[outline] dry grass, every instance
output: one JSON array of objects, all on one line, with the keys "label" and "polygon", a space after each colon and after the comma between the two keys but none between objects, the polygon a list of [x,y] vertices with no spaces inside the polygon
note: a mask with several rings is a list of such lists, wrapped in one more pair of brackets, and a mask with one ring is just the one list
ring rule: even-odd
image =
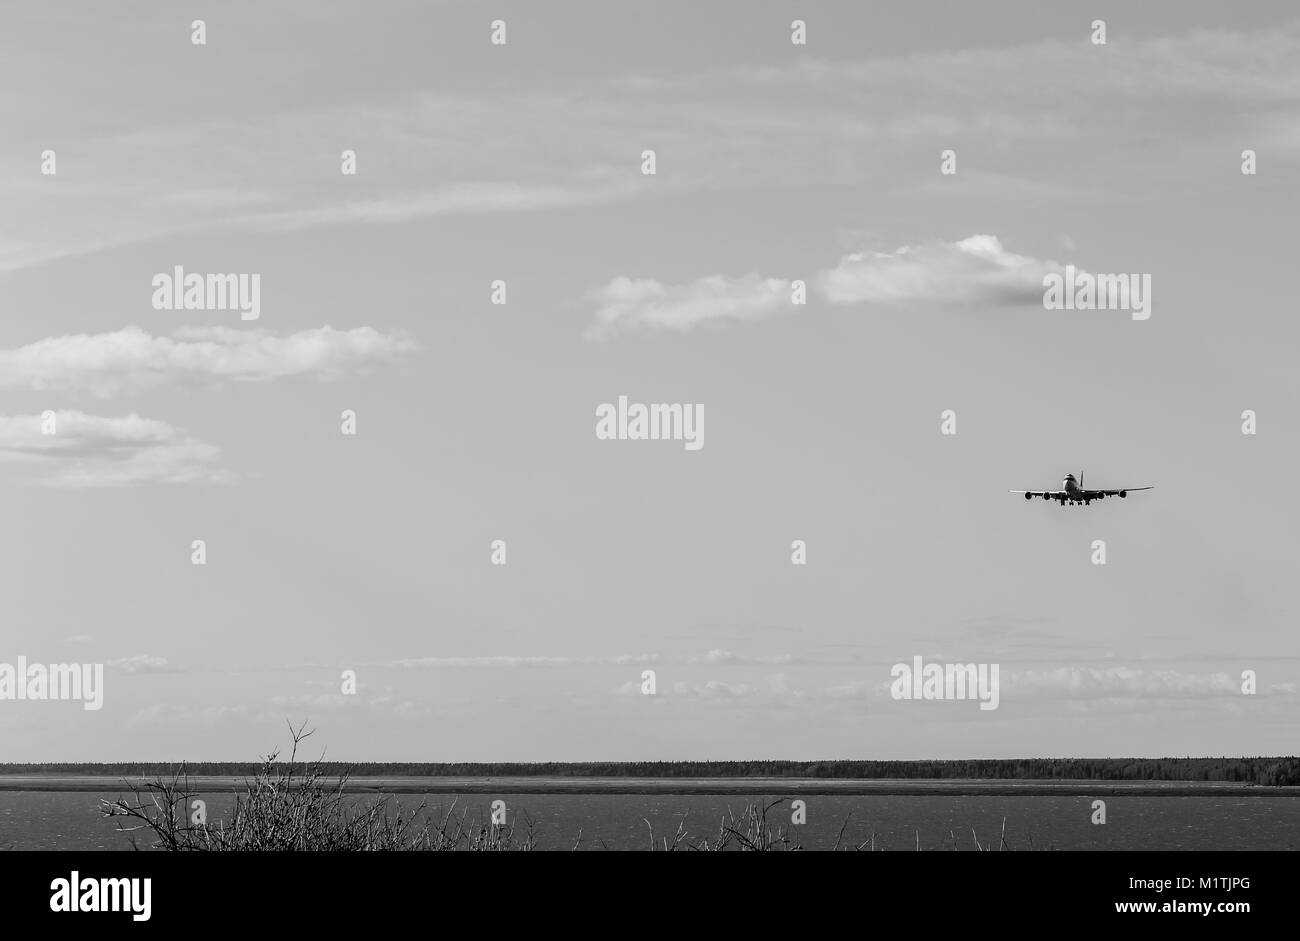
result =
[{"label": "dry grass", "polygon": [[[287,762],[279,762],[277,750],[266,756],[257,772],[245,781],[229,817],[211,824],[192,819],[192,801],[198,798],[184,764],[169,777],[127,784],[131,797],[100,801],[102,816],[118,818],[118,828],[139,849],[137,833],[148,835],[150,848],[168,851],[504,851],[537,849],[536,827],[526,813],[505,824],[470,819],[466,810],[457,816],[455,800],[444,814],[427,815],[425,801],[407,813],[388,796],[366,801],[344,793],[350,775],[324,771],[323,758],[309,763],[298,759],[299,746],[314,733],[304,726],[290,727],[292,746]],[[774,822],[773,811],[793,800],[785,796],[768,802],[749,802],[738,815],[729,806],[714,835],[697,838],[687,831],[684,818],[673,835],[656,837],[651,821],[645,819],[651,851],[734,851],[759,852],[804,850],[795,827],[786,821]],[[830,850],[883,851],[875,832],[858,844],[843,842],[852,813],[845,818]],[[971,843],[978,852],[996,848],[982,843],[972,827]],[[1009,849],[1004,818],[996,850]],[[952,850],[963,849],[957,835],[949,829]],[[571,848],[579,850],[583,838],[580,830]],[[921,850],[920,833],[915,831],[915,850]],[[1030,835],[1028,849],[1035,849]]]},{"label": "dry grass", "polygon": [[319,762],[298,762],[299,745],[313,733],[304,727],[290,728],[292,747],[287,763],[278,763],[278,750],[266,756],[259,771],[245,782],[229,818],[212,825],[192,821],[191,802],[198,797],[183,766],[170,777],[128,784],[132,797],[101,801],[101,815],[119,819],[118,831],[131,835],[132,845],[138,848],[136,832],[151,834],[150,848],[169,851],[496,851],[536,849],[533,823],[524,814],[524,829],[518,830],[514,821],[501,824],[468,819],[468,811],[455,815],[455,801],[442,817],[428,818],[424,802],[407,814],[387,796],[366,803],[344,794],[348,775],[325,775]]},{"label": "dry grass", "polygon": [[775,808],[788,802],[791,798],[780,798],[768,804],[748,803],[740,815],[734,814],[728,806],[727,815],[721,819],[716,837],[693,839],[685,828],[685,821],[681,822],[671,841],[665,835],[657,846],[651,822],[643,818],[650,833],[649,850],[724,851],[730,850],[749,851],[796,851],[802,849],[798,836],[793,833],[789,825],[782,824],[773,829],[768,819],[769,813]]},{"label": "dry grass", "polygon": [[[767,819],[772,810],[788,802],[792,798],[781,798],[766,804],[749,803],[740,815],[734,815],[730,809],[720,823],[717,837],[694,840],[681,822],[671,840],[665,836],[657,841],[649,820],[644,820],[650,832],[649,849],[653,851],[713,851],[728,850],[751,851],[797,851],[806,849],[788,825],[780,825],[774,831]],[[859,844],[845,843],[844,836],[852,815],[850,811],[843,822],[830,851],[884,851],[885,847],[878,844],[876,831]],[[972,827],[971,842],[976,851],[1013,850],[1006,837],[1006,818],[1003,818],[1001,832],[997,846],[982,844]],[[962,849],[955,834],[950,830],[951,850]],[[920,833],[915,830],[915,850],[921,851]],[[1027,848],[1034,849],[1031,836]]]}]

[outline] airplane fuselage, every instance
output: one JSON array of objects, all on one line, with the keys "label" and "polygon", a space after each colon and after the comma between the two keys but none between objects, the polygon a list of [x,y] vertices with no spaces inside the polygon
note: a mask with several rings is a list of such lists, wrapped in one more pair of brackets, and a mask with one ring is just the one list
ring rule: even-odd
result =
[{"label": "airplane fuselage", "polygon": [[1089,503],[1093,500],[1104,500],[1104,493],[1099,491],[1090,491],[1081,487],[1079,481],[1071,474],[1064,478],[1062,484],[1062,492],[1064,497],[1063,501]]}]

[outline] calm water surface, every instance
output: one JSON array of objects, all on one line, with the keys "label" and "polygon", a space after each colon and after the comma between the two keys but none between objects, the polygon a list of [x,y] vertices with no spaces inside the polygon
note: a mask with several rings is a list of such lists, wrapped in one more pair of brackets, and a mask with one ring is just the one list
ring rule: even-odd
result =
[{"label": "calm water surface", "polygon": [[[974,849],[974,840],[996,847],[1005,817],[1007,844],[1013,849],[1134,850],[1142,849],[1209,850],[1300,849],[1300,799],[1289,797],[1229,797],[1107,796],[1107,825],[1092,825],[1090,798],[1066,796],[921,796],[807,796],[807,823],[795,829],[807,849],[830,849],[847,816],[843,844],[858,844],[875,837],[876,850],[915,850],[918,831],[922,849]],[[581,832],[581,849],[648,849],[651,827],[659,844],[683,823],[692,837],[715,836],[728,807],[739,814],[746,805],[745,797],[702,795],[504,794],[512,819],[532,818],[541,849],[571,849]],[[0,791],[0,848],[20,850],[53,849],[130,850],[129,836],[116,831],[117,821],[99,817],[98,799],[118,797],[118,792]],[[491,797],[473,793],[459,799],[456,812],[467,809],[471,820],[490,816]],[[205,794],[210,822],[230,812],[234,798],[229,792]],[[431,815],[450,806],[452,798],[442,793],[426,798]],[[397,805],[412,810],[422,799],[416,794],[391,798]],[[769,818],[773,825],[790,822],[788,804]]]}]

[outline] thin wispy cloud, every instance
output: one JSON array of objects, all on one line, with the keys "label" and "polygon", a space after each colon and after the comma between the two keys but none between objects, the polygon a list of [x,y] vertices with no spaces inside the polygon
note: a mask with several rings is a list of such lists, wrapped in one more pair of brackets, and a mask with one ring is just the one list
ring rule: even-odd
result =
[{"label": "thin wispy cloud", "polygon": [[255,711],[247,705],[214,705],[198,707],[172,702],[157,702],[138,710],[130,719],[131,724],[149,727],[174,726],[216,728],[233,722],[240,723],[258,720]]},{"label": "thin wispy cloud", "polygon": [[47,338],[16,349],[0,350],[0,388],[86,393],[103,398],[136,393],[166,385],[187,382],[262,382],[309,374],[328,381],[375,364],[388,363],[419,348],[404,335],[383,333],[368,326],[339,331],[327,325],[280,336],[264,329],[236,329],[221,327],[194,327],[177,329],[171,336],[156,336],[134,325],[111,333],[67,335]]},{"label": "thin wispy cloud", "polygon": [[512,181],[469,181],[412,193],[402,197],[361,200],[309,209],[279,210],[236,217],[223,224],[289,231],[320,225],[348,223],[399,223],[432,216],[483,213],[526,212],[597,205],[631,197],[648,189],[642,181],[630,180],[622,183],[603,185],[551,184],[522,184]]},{"label": "thin wispy cloud", "polygon": [[[1290,102],[1300,98],[1300,20],[1264,29],[1196,29],[1159,35],[1127,35],[1110,41],[1124,53],[1099,59],[1084,30],[1075,38],[1045,38],[1017,44],[854,59],[825,60],[811,57],[783,65],[726,65],[703,73],[637,78],[623,83],[628,90],[666,94],[691,88],[706,79],[721,97],[729,93],[779,94],[798,101],[811,89],[832,102],[844,99],[880,101],[891,121],[896,113],[910,115],[913,128],[933,124],[946,134],[953,126],[936,120],[939,114],[959,119],[958,127],[989,126],[1001,114],[1078,113],[1124,95],[1146,103],[1175,99],[1207,106],[1246,100],[1261,104]],[[1065,133],[1069,122],[1054,126],[1027,120],[1018,123],[1027,131]],[[1138,122],[1146,115],[1124,114],[1119,119]],[[1076,126],[1073,135],[1087,135],[1087,128]]]},{"label": "thin wispy cloud", "polygon": [[[1267,30],[1206,30],[1125,39],[1102,54],[1086,42],[1053,38],[1008,46],[881,57],[858,62],[815,58],[771,66],[735,65],[660,75],[623,73],[576,88],[564,86],[486,97],[410,89],[377,101],[138,127],[82,142],[76,163],[96,169],[94,184],[60,176],[34,182],[27,155],[0,161],[0,193],[8,209],[0,225],[0,271],[17,270],[64,257],[215,227],[290,229],[355,221],[393,223],[452,213],[533,211],[804,180],[849,184],[882,177],[881,153],[891,144],[910,150],[969,137],[1060,150],[1072,160],[1101,120],[1111,133],[1107,156],[1116,172],[1162,122],[1176,123],[1184,143],[1264,138],[1294,158],[1300,150],[1289,111],[1300,98],[1300,23]],[[637,174],[631,140],[649,141],[673,156],[672,169],[651,184]],[[338,128],[363,141],[358,174],[344,181],[339,172]],[[303,153],[312,154],[321,173],[301,173]],[[427,168],[437,167],[441,185],[430,188]],[[1199,118],[1190,128],[1182,120],[1189,111]],[[532,155],[522,171],[518,154]],[[1141,107],[1115,108],[1117,100]]]},{"label": "thin wispy cloud", "polygon": [[267,700],[230,705],[197,707],[181,703],[155,703],[138,710],[129,721],[135,726],[180,728],[198,726],[206,728],[240,727],[247,726],[266,730],[269,735],[282,728],[287,718],[295,716],[319,717],[337,731],[340,722],[350,717],[371,721],[377,718],[398,721],[426,721],[439,711],[429,704],[387,695],[368,697],[335,695],[276,695]]}]

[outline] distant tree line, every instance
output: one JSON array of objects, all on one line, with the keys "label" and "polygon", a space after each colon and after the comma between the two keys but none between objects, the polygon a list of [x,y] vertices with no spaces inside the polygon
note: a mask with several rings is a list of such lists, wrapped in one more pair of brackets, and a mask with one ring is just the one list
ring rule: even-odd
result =
[{"label": "distant tree line", "polygon": [[[349,774],[358,777],[509,777],[696,778],[777,777],[841,779],[930,779],[1188,781],[1240,782],[1271,786],[1300,785],[1300,757],[1100,759],[991,759],[900,761],[836,760],[805,762],[782,760],[626,762],[360,763],[322,762],[319,767],[327,774]],[[144,762],[94,763],[0,763],[0,774],[53,774],[121,777],[167,774],[178,767],[172,763]],[[256,762],[195,762],[184,765],[190,775],[253,776],[263,766]]]}]

